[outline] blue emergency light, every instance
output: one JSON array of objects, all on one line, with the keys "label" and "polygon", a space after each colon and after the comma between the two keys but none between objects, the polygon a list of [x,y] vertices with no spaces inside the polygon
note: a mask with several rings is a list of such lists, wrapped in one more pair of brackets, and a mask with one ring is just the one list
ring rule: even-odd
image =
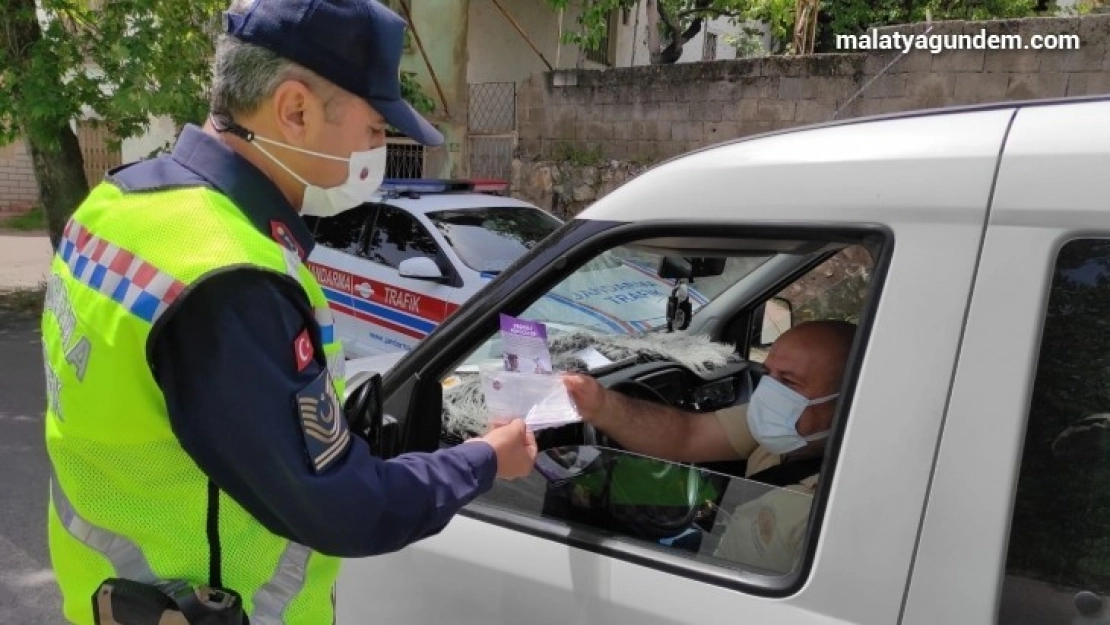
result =
[{"label": "blue emergency light", "polygon": [[442,179],[427,179],[415,178],[411,179],[399,178],[386,178],[379,189],[388,194],[428,194],[458,192],[503,193],[508,189],[508,182],[496,180]]}]

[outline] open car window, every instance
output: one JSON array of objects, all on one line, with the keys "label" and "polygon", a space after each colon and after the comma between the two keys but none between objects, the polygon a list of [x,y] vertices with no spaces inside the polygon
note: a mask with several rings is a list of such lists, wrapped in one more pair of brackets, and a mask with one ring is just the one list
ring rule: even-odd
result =
[{"label": "open car window", "polygon": [[[725,232],[706,230],[706,234],[671,235],[612,245],[570,265],[529,296],[517,318],[544,323],[553,371],[587,373],[612,390],[677,408],[688,416],[715,411],[730,430],[721,432],[730,445],[735,432],[747,429],[746,405],[765,371],[755,353],[741,349],[764,323],[763,310],[775,294],[800,294],[776,322],[778,334],[803,320],[863,320],[877,286],[871,268],[884,250],[871,231],[850,242],[841,231],[836,240],[756,239],[747,231],[736,235],[734,250]],[[627,449],[581,423],[561,424],[535,433],[542,453],[535,473],[527,479],[499,484],[470,508],[496,511],[499,524],[511,527],[514,518],[534,532],[538,521],[552,528],[570,528],[580,540],[602,540],[603,549],[630,548],[668,554],[697,567],[710,567],[736,581],[750,574],[780,578],[788,584],[804,571],[804,554],[821,529],[812,525],[826,469],[821,453],[777,470],[774,453],[746,451],[733,461],[693,465],[670,458],[648,458],[638,449]],[[448,371],[442,372],[442,441],[449,446],[485,430],[489,424],[482,373],[505,366],[500,332],[492,328]],[[691,312],[698,323],[686,329],[668,327],[668,299],[687,274]],[[865,263],[829,264],[845,250],[866,240]],[[604,357],[605,363],[587,362],[582,352],[592,350]],[[865,353],[866,332],[857,332],[857,355]],[[699,244],[712,253],[699,257]],[[580,468],[574,475],[565,475],[571,466]],[[825,275],[830,268],[845,275]]]}]

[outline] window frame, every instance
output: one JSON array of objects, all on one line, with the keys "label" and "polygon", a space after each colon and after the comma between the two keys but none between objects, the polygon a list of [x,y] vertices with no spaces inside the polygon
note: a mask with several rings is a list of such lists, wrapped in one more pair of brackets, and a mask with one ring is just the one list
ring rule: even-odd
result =
[{"label": "window frame", "polygon": [[312,235],[314,243],[335,252],[364,260],[370,260],[366,255],[369,234],[376,222],[379,211],[379,204],[373,203],[366,203],[349,210],[354,211],[364,210],[368,213],[362,221],[361,232],[355,242],[356,249],[354,253],[325,244],[320,241],[319,226],[326,220],[335,220],[348,211],[329,217],[308,216],[313,220],[308,228]]},{"label": "window frame", "polygon": [[432,259],[440,269],[444,276],[444,281],[439,283],[428,280],[429,284],[440,284],[457,288],[463,284],[460,274],[446,253],[442,243],[416,215],[399,207],[385,203],[375,203],[376,209],[373,222],[366,232],[362,246],[363,258],[368,261],[393,272],[399,274],[399,267],[377,261],[371,255],[371,247],[374,241],[373,236],[377,231],[379,220],[384,211],[393,211],[410,220],[425,235],[432,241],[436,249],[436,254]]},{"label": "window frame", "polygon": [[[404,415],[403,427],[407,433],[417,432],[427,441],[434,435],[437,441],[442,427],[442,379],[497,330],[498,313],[516,315],[568,275],[605,250],[635,241],[662,236],[698,236],[710,231],[717,237],[809,240],[865,244],[872,253],[874,268],[868,297],[860,316],[856,338],[845,371],[840,403],[835,414],[821,471],[827,477],[819,481],[813,500],[800,565],[788,575],[773,577],[737,569],[729,569],[597,534],[590,537],[557,521],[533,517],[476,500],[460,510],[459,515],[496,526],[709,584],[768,598],[781,598],[797,593],[809,578],[832,487],[847,416],[851,409],[874,317],[880,303],[895,245],[893,231],[880,224],[807,223],[803,224],[753,225],[707,221],[663,220],[635,223],[573,221],[517,262],[517,270],[501,274],[456,314],[433,338],[409,353],[390,371],[385,382],[387,412]],[[781,289],[782,280],[763,297],[769,297]],[[752,298],[753,307],[765,298]],[[785,283],[798,278],[791,274]],[[875,254],[876,237],[880,253]]]},{"label": "window frame", "polygon": [[[1004,604],[1012,593],[1007,591],[1007,581],[1013,577],[1051,586],[1059,592],[1073,595],[1081,591],[1095,592],[1104,602],[1110,599],[1110,588],[1103,592],[1084,587],[1065,585],[1063,581],[1025,575],[1011,568],[1011,555],[1013,551],[1015,520],[1024,509],[1020,508],[1022,488],[1041,485],[1022,483],[1027,463],[1039,460],[1029,457],[1031,428],[1040,427],[1045,418],[1035,415],[1039,398],[1046,394],[1059,394],[1063,391],[1074,392],[1074,382],[1068,385],[1054,385],[1041,377],[1051,368],[1045,367],[1046,336],[1058,291],[1062,284],[1059,280],[1061,257],[1071,245],[1104,245],[1110,247],[1110,233],[1094,231],[1064,237],[1052,246],[1043,299],[1043,307],[1038,311],[1039,333],[1034,339],[1035,363],[1028,381],[1029,388],[1024,419],[1021,424],[1021,440],[1014,463],[1014,483],[1006,513],[1005,542],[998,574],[998,584],[994,595],[995,607],[993,623],[1003,623]],[[1074,416],[1067,427],[1072,427],[1087,418],[1110,411]],[[1091,255],[1084,257],[1085,263],[1101,257]],[[1035,609],[1050,609],[1036,602]],[[1068,533],[1056,533],[1055,538],[1065,537]],[[1099,501],[1096,496],[1086,502]],[[1110,574],[1106,578],[1110,585]],[[1058,350],[1050,347],[1049,352]],[[1074,570],[1068,573],[1075,576]]]}]

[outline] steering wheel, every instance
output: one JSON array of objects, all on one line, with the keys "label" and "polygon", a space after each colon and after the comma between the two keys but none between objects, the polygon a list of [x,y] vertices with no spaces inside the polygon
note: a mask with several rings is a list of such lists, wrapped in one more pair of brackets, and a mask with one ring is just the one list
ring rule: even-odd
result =
[{"label": "steering wheel", "polygon": [[[613,384],[609,389],[630,397],[668,406],[672,404],[655,389],[642,382],[630,379]],[[584,444],[588,445],[609,447],[617,449],[624,449],[616,441],[590,424],[583,422],[583,428]]]}]

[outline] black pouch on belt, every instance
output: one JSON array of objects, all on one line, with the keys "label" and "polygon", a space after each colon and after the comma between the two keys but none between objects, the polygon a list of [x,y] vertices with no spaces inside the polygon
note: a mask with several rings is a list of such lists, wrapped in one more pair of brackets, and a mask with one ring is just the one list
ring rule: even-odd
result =
[{"label": "black pouch on belt", "polygon": [[180,580],[157,586],[124,579],[108,579],[101,584],[92,597],[94,621],[97,625],[247,625],[249,621],[243,609],[241,597],[233,591],[202,586],[195,588]]}]

